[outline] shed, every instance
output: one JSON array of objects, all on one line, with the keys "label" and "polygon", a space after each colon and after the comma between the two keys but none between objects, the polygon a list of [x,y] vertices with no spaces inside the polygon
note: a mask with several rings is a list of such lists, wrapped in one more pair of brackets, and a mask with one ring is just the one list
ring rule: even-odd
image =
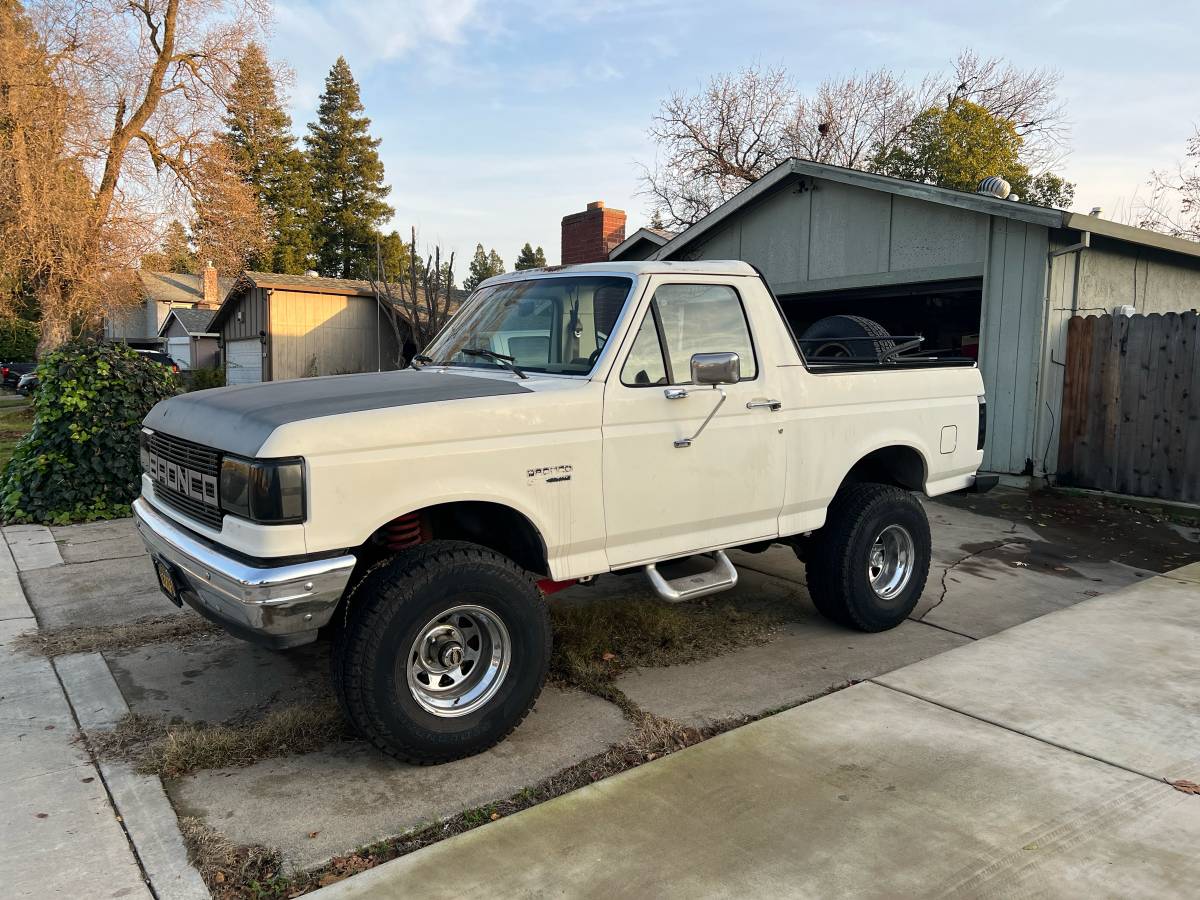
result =
[{"label": "shed", "polygon": [[216,367],[219,363],[219,335],[209,329],[217,310],[202,307],[192,308],[177,307],[170,310],[159,331],[159,336],[166,339],[166,351],[176,362],[182,370]]},{"label": "shed", "polygon": [[[219,334],[228,385],[310,376],[395,369],[398,348],[395,332],[377,303],[372,285],[366,281],[246,271],[236,280],[209,327]],[[402,343],[407,337],[406,327],[401,334]]]},{"label": "shed", "polygon": [[[990,424],[983,469],[1009,475],[1052,475],[1056,468],[1067,319],[1076,312],[1109,311],[1128,306],[1139,312],[1188,310],[1200,306],[1200,244],[1083,215],[801,160],[789,160],[659,248],[654,259],[742,259],[758,266],[774,289],[796,333],[831,313],[856,313],[878,320],[894,334],[924,334],[927,350],[978,356],[987,393]],[[623,259],[618,246],[609,258]]]}]

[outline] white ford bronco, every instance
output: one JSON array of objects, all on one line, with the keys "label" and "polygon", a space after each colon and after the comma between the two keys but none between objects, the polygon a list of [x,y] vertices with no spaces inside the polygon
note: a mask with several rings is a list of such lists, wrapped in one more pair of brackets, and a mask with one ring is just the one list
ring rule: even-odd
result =
[{"label": "white ford bronco", "polygon": [[[558,267],[503,275],[482,283],[410,369],[237,386],[185,394],[160,403],[146,417],[142,434],[143,491],[133,510],[165,593],[243,638],[282,649],[332,637],[332,681],[352,725],[381,749],[408,762],[437,763],[476,753],[506,737],[532,708],[546,677],[551,641],[545,594],[607,573],[641,571],[664,601],[686,600],[733,587],[738,573],[725,551],[789,544],[806,563],[809,592],[820,614],[846,626],[871,632],[894,627],[910,613],[923,590],[930,559],[930,529],[914,491],[930,496],[991,485],[979,476],[986,417],[981,377],[973,361],[911,355],[918,341],[893,338],[870,320],[841,315],[818,323],[797,340],[763,277],[746,262],[648,262]],[[659,566],[691,557],[702,559],[676,578]]]}]

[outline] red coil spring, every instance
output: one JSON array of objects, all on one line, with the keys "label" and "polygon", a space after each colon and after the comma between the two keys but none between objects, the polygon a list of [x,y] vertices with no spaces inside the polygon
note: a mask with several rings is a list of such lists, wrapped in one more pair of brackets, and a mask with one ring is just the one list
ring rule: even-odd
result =
[{"label": "red coil spring", "polygon": [[427,538],[421,517],[419,513],[413,512],[397,518],[384,527],[383,532],[384,543],[390,550],[401,550],[424,542]]}]

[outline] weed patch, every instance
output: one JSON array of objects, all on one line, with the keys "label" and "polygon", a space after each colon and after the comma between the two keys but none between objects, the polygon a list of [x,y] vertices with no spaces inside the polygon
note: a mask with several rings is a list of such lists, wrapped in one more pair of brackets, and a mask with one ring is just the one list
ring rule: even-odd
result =
[{"label": "weed patch", "polygon": [[183,643],[221,633],[221,628],[197,616],[165,616],[142,620],[135,623],[100,626],[71,627],[31,632],[18,636],[14,641],[14,646],[27,652],[49,657],[75,653],[117,651],[154,643],[171,641]]},{"label": "weed patch", "polygon": [[550,666],[551,678],[561,684],[589,692],[618,705],[635,723],[643,713],[615,686],[615,679],[624,672],[639,667],[659,667],[692,663],[769,640],[788,615],[781,609],[742,609],[732,603],[706,601],[679,605],[650,600],[605,600],[588,604],[552,605],[550,613],[554,634],[554,649]]},{"label": "weed patch", "polygon": [[113,730],[89,732],[88,743],[98,755],[119,757],[132,762],[140,773],[168,777],[179,777],[198,770],[248,766],[262,759],[312,752],[338,740],[352,737],[347,723],[334,702],[289,706],[270,713],[261,719],[244,725],[216,725],[172,724],[161,718],[131,713],[124,717]]}]

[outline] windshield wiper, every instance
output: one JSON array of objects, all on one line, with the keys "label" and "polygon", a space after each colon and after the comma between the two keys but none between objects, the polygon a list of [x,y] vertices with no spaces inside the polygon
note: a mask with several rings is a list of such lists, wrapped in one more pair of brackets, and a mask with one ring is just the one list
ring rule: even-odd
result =
[{"label": "windshield wiper", "polygon": [[465,355],[481,357],[497,362],[506,367],[522,379],[527,379],[528,377],[515,363],[515,358],[511,356],[480,348],[464,348],[459,351]]}]

